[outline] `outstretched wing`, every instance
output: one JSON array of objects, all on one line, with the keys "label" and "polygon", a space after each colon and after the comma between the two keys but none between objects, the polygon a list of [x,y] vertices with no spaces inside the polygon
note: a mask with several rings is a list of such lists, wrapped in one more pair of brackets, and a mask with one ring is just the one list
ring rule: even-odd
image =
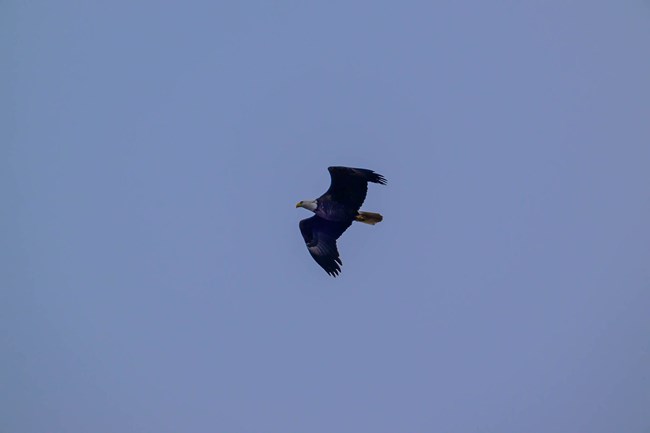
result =
[{"label": "outstretched wing", "polygon": [[338,222],[326,220],[315,215],[314,216],[300,221],[299,225],[301,233],[311,255],[314,259],[329,275],[336,277],[341,270],[340,266],[342,262],[339,257],[339,253],[337,249],[336,241],[347,228],[351,225],[352,221],[346,222]]},{"label": "outstretched wing", "polygon": [[359,210],[365,199],[367,192],[367,183],[370,182],[386,185],[386,179],[381,175],[371,170],[359,168],[339,167],[327,167],[331,177],[331,185],[323,197],[328,196],[332,200],[343,204],[347,207],[355,211]]}]

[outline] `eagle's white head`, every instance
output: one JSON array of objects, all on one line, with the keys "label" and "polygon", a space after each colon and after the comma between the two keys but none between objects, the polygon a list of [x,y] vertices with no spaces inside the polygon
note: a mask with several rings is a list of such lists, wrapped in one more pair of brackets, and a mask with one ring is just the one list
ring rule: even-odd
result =
[{"label": "eagle's white head", "polygon": [[301,201],[296,204],[296,208],[302,207],[303,208],[307,209],[313,212],[315,212],[317,208],[317,200],[304,200],[306,201]]}]

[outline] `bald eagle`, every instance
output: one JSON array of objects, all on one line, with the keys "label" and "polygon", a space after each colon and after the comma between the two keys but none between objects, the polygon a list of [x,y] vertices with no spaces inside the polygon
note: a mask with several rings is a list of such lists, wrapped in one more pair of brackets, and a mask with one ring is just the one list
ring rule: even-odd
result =
[{"label": "bald eagle", "polygon": [[369,169],[342,167],[327,167],[331,177],[331,184],[328,190],[321,196],[314,200],[301,201],[296,204],[296,208],[302,207],[316,213],[311,217],[300,221],[299,227],[309,252],[316,262],[330,275],[336,277],[340,272],[342,263],[337,248],[336,241],[349,226],[355,221],[373,225],[381,221],[383,217],[378,213],[359,211],[365,199],[369,182],[385,185],[387,181],[383,176]]}]

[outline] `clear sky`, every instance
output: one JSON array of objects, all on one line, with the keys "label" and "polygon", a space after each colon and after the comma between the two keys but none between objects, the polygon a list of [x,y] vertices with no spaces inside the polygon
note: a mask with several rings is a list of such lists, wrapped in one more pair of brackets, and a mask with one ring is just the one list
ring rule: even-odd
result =
[{"label": "clear sky", "polygon": [[[497,432],[502,433],[647,433],[650,427],[650,2],[643,0],[377,2],[373,1],[9,1],[0,2],[0,143],[0,192],[3,198],[0,274],[0,432],[7,433],[293,433]],[[328,165],[371,168],[387,177],[388,186],[371,185],[364,209],[383,213],[385,221],[373,227],[355,223],[338,242],[344,264],[340,278],[331,278],[311,260],[298,230],[298,221],[310,215],[294,203],[319,196],[329,186]]]}]

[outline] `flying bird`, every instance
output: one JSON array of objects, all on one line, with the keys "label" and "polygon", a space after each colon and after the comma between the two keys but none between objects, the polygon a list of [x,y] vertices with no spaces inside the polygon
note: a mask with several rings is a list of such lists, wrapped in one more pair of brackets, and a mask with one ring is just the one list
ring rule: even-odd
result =
[{"label": "flying bird", "polygon": [[301,201],[296,204],[296,208],[302,207],[314,212],[314,216],[300,221],[299,227],[309,252],[316,262],[330,275],[336,277],[341,271],[342,262],[337,248],[336,241],[354,221],[372,225],[382,221],[384,217],[377,213],[361,211],[359,210],[365,199],[369,182],[385,185],[387,181],[383,176],[369,169],[342,167],[327,167],[331,177],[331,184],[328,190],[317,199]]}]

